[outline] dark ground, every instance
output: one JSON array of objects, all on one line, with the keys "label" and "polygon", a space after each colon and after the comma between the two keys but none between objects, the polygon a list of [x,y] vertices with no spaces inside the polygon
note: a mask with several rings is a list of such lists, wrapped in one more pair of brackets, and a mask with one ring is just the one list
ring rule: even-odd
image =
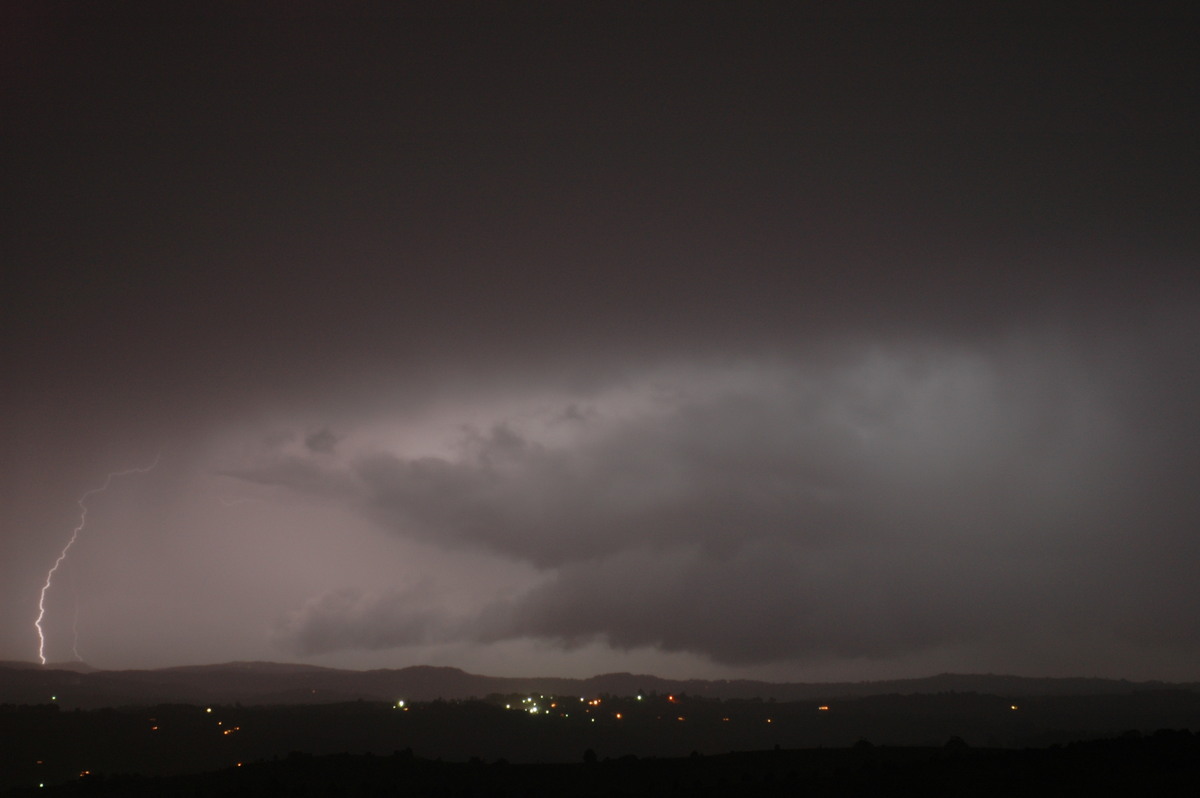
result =
[{"label": "dark ground", "polygon": [[37,795],[662,795],[681,794],[924,795],[1193,794],[1200,785],[1200,738],[1186,729],[1200,729],[1200,692],[1169,690],[1102,696],[1007,697],[972,693],[889,695],[817,703],[711,699],[677,695],[594,698],[494,694],[486,700],[410,702],[403,705],[364,701],[308,706],[168,705],[81,710],[49,705],[0,705],[0,791],[6,796]]},{"label": "dark ground", "polygon": [[1162,731],[1153,735],[1077,743],[1062,747],[1020,750],[972,749],[955,740],[940,748],[884,748],[865,743],[850,748],[763,751],[664,759],[628,757],[593,762],[588,751],[577,764],[512,764],[505,761],[449,763],[418,758],[408,751],[386,756],[338,754],[320,757],[296,753],[275,761],[251,763],[203,775],[162,777],[88,775],[72,783],[49,789],[23,788],[7,795],[220,796],[559,796],[723,796],[727,795],[892,796],[1194,795],[1200,780],[1200,740],[1188,731]]}]

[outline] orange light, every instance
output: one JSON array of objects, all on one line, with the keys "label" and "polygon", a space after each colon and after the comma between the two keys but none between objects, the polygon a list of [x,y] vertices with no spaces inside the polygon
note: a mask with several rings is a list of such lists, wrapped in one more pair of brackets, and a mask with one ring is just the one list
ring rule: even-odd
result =
[{"label": "orange light", "polygon": [[1015,705],[1010,705],[1010,710],[1018,710],[1018,705],[1017,705],[1013,704]]},{"label": "orange light", "polygon": [[820,711],[829,711],[829,706],[825,705],[823,705],[818,707],[819,712]]},{"label": "orange light", "polygon": [[615,717],[616,719],[620,719],[622,718],[622,714],[620,713],[615,713]]}]

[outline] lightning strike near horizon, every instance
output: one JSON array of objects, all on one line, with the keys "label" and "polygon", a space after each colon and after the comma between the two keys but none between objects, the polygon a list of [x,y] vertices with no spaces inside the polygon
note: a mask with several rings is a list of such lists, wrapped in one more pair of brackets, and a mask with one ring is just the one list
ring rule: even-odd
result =
[{"label": "lightning strike near horizon", "polygon": [[105,492],[115,478],[148,472],[157,467],[161,454],[148,466],[109,473],[101,486],[87,491],[81,495],[77,502],[80,508],[80,519],[78,525],[74,528],[68,541],[47,573],[45,581],[41,589],[38,604],[39,611],[34,624],[39,638],[38,655],[41,665],[48,663],[45,655],[45,636],[42,624],[46,612],[45,600],[52,583],[54,575],[61,565],[86,525],[88,508],[87,501],[93,495]]}]

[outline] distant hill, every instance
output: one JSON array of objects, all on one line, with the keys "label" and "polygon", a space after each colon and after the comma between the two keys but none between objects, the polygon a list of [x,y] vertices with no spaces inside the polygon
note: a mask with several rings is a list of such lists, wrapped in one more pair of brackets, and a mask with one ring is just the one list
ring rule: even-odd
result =
[{"label": "distant hill", "polygon": [[84,662],[80,661],[71,661],[59,663],[50,663],[43,665],[34,662],[12,661],[0,661],[0,668],[28,669],[33,670],[59,670],[86,673],[94,672],[96,669]]},{"label": "distant hill", "polygon": [[998,675],[943,674],[926,678],[869,682],[817,683],[774,683],[750,680],[676,680],[618,672],[580,679],[554,677],[494,677],[472,674],[450,667],[415,666],[406,668],[359,671],[266,662],[239,662],[148,670],[104,671],[78,668],[79,663],[47,666],[0,662],[0,703],[38,704],[53,701],[62,706],[88,708],[172,703],[274,705],[330,703],[363,699],[373,701],[463,699],[493,694],[536,693],[583,696],[653,694],[687,694],[696,697],[790,701],[820,701],[891,694],[977,693],[1012,697],[1131,694],[1137,691],[1175,689],[1200,691],[1199,683],[1136,682],[1093,678],[1034,678]]}]

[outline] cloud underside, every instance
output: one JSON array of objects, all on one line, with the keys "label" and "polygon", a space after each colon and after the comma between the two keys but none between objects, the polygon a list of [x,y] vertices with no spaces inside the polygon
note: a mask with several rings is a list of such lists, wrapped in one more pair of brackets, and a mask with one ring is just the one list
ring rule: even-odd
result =
[{"label": "cloud underside", "polygon": [[[1152,628],[1145,623],[1144,608],[1185,601],[1189,578],[1180,564],[1196,553],[1189,531],[1197,519],[1182,476],[1146,479],[1136,467],[1149,456],[1191,459],[1186,442],[1171,443],[1139,420],[1142,383],[1117,381],[1063,350],[1016,345],[1005,350],[875,349],[830,364],[771,363],[648,376],[636,402],[600,392],[588,401],[464,432],[450,454],[419,457],[376,451],[330,460],[320,448],[237,471],[244,479],[335,497],[394,532],[449,549],[475,549],[536,567],[537,583],[466,612],[443,609],[435,588],[384,594],[347,591],[317,597],[282,622],[276,636],[283,645],[304,653],[461,641],[482,643],[533,637],[567,647],[598,641],[623,650],[647,646],[741,664],[830,656],[885,658],[947,645],[1063,638],[1098,622],[1115,637],[1178,648],[1189,646],[1187,611]],[[1179,414],[1177,404],[1163,396],[1159,413]]]}]

